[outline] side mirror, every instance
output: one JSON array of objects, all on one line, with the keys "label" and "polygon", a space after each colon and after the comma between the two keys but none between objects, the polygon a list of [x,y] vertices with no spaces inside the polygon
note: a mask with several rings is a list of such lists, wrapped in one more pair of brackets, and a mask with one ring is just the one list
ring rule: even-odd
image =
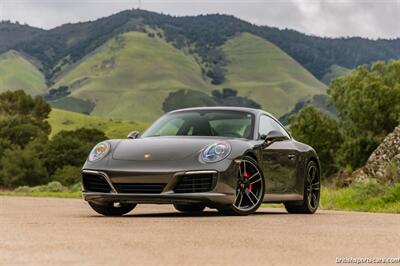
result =
[{"label": "side mirror", "polygon": [[127,137],[129,139],[134,139],[138,138],[139,134],[139,131],[133,131],[129,133]]},{"label": "side mirror", "polygon": [[267,135],[262,135],[261,138],[262,139],[267,143],[270,144],[274,142],[279,141],[287,140],[288,138],[283,133],[279,131],[273,130],[274,131],[270,131]]}]

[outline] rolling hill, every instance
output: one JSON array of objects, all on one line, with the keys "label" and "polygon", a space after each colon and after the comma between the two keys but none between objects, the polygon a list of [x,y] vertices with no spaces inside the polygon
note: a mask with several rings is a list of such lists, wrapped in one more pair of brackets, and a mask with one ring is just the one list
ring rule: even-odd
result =
[{"label": "rolling hill", "polygon": [[90,114],[144,122],[150,122],[162,114],[162,103],[169,93],[175,90],[186,88],[190,88],[209,91],[209,86],[202,76],[200,67],[192,56],[181,51],[159,38],[152,38],[143,33],[135,32],[129,32],[114,38],[82,60],[68,72],[59,78],[54,87],[69,86],[71,91],[69,98],[82,99],[88,100],[96,105]]},{"label": "rolling hill", "polygon": [[42,73],[37,69],[35,65],[31,63],[28,59],[18,52],[11,50],[0,55],[0,93],[9,90],[13,91],[21,89],[28,93],[32,95],[37,95],[45,93],[47,89],[46,81]]},{"label": "rolling hill", "polygon": [[240,94],[254,100],[262,105],[264,109],[268,110],[278,116],[290,111],[299,100],[307,98],[317,94],[324,94],[326,91],[326,86],[316,79],[298,63],[280,49],[273,44],[257,36],[247,33],[243,33],[229,40],[223,45],[222,50],[226,55],[229,62],[227,66],[226,80],[221,87],[231,87],[237,89]]},{"label": "rolling hill", "polygon": [[105,44],[73,66],[58,79],[53,87],[68,86],[71,92],[70,96],[51,103],[56,107],[62,107],[63,103],[68,102],[71,111],[79,111],[81,104],[95,105],[90,114],[144,122],[150,122],[162,114],[162,103],[170,92],[188,88],[209,93],[214,89],[227,87],[237,89],[239,94],[254,100],[273,113],[279,116],[291,110],[299,100],[318,94],[325,94],[326,87],[312,76],[309,72],[273,44],[259,37],[246,33],[238,35],[226,42],[221,49],[227,55],[226,82],[218,86],[213,86],[208,79],[203,76],[201,66],[192,55],[184,52],[167,43],[162,38],[150,37],[146,33],[134,32],[129,32],[114,38]]}]

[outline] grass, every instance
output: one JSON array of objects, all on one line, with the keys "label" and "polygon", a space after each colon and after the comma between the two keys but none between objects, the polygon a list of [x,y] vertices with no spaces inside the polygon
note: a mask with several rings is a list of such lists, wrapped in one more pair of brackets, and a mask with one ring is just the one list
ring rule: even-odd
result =
[{"label": "grass", "polygon": [[46,81],[42,73],[28,60],[21,54],[12,50],[7,52],[0,55],[0,93],[9,90],[13,91],[21,89],[28,93],[32,95],[36,95],[44,93],[47,89]]},{"label": "grass", "polygon": [[[363,181],[357,181],[347,188],[338,189],[327,186],[323,187],[321,196],[320,209],[329,210],[354,211],[392,213],[400,213],[400,182],[397,183],[391,186],[382,185],[373,180],[365,180]],[[57,182],[52,182],[47,185],[31,188],[25,187],[21,187],[13,191],[0,191],[0,196],[20,196],[43,197],[70,198],[81,198],[81,192],[77,190],[78,185],[71,189],[66,188],[56,184]],[[264,207],[283,207],[283,204],[263,204]],[[60,190],[57,192],[53,190]]]},{"label": "grass", "polygon": [[243,33],[227,41],[222,48],[229,61],[227,68],[226,79],[228,80],[220,87],[232,87],[238,90],[240,95],[249,97],[262,105],[263,109],[267,110],[278,117],[290,111],[298,101],[312,96],[316,94],[325,94],[327,89],[325,85],[312,76],[309,72],[293,59],[276,46],[265,40],[249,33]]},{"label": "grass", "polygon": [[12,191],[0,191],[0,196],[19,196],[40,197],[44,197],[67,198],[82,198],[81,191],[81,187],[79,183],[75,185],[67,187],[56,181],[53,181],[45,185],[41,185],[32,187],[25,186],[21,186]]},{"label": "grass", "polygon": [[147,128],[147,124],[131,122],[129,121],[122,121],[109,118],[102,117],[90,116],[72,112],[57,109],[53,108],[51,112],[48,120],[52,128],[51,136],[55,134],[62,130],[74,130],[83,127],[89,128],[93,128],[101,130],[110,138],[126,138],[129,132],[136,130],[142,132]]},{"label": "grass", "polygon": [[202,78],[201,69],[193,57],[176,48],[159,38],[150,38],[146,34],[138,32],[129,32],[112,39],[94,52],[86,57],[57,80],[55,87],[66,84],[72,88],[72,97],[89,100],[96,104],[91,114],[141,122],[151,122],[162,114],[162,103],[169,93],[178,89],[187,88],[209,91],[210,89],[206,81]]},{"label": "grass", "polygon": [[397,183],[391,186],[383,185],[372,179],[368,179],[366,180],[362,180],[356,181],[346,188],[339,189],[327,187],[324,187],[321,192],[321,205],[322,209],[356,211],[373,212],[381,212],[400,213],[400,182]]},{"label": "grass", "polygon": [[5,191],[0,191],[0,196],[10,196],[29,197],[42,197],[61,198],[82,198],[82,196],[81,192],[45,192],[47,191],[41,192],[25,192]]}]

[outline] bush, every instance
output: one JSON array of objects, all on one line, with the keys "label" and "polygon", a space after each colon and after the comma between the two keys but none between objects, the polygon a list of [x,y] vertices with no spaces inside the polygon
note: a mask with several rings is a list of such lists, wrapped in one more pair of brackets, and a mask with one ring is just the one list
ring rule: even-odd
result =
[{"label": "bush", "polygon": [[6,187],[12,188],[25,185],[32,186],[42,184],[48,182],[49,180],[47,171],[42,162],[34,151],[27,149],[22,149],[18,147],[14,149],[6,150],[3,156],[0,161],[1,166],[0,175],[0,183]]},{"label": "bush", "polygon": [[80,177],[81,167],[67,165],[63,167],[58,169],[57,169],[52,177],[52,180],[60,182],[61,184],[65,186],[69,186],[74,185],[80,182]]},{"label": "bush", "polygon": [[396,202],[400,202],[400,182],[399,182],[395,184],[388,189],[385,194],[382,198],[384,202],[389,203]]},{"label": "bush", "polygon": [[68,190],[67,188],[63,186],[60,182],[54,181],[51,182],[45,185],[41,185],[32,187],[26,186],[21,186],[15,189],[14,192],[21,193],[25,193],[44,192],[63,192]]},{"label": "bush", "polygon": [[386,188],[383,184],[379,183],[376,179],[362,179],[360,180],[356,180],[351,186],[354,190],[354,194],[353,199],[354,201],[362,204],[364,202],[370,198],[377,197],[381,196],[384,192]]},{"label": "bush", "polygon": [[61,192],[65,190],[65,188],[61,183],[56,181],[53,181],[49,183],[45,186],[45,191],[52,192]]}]

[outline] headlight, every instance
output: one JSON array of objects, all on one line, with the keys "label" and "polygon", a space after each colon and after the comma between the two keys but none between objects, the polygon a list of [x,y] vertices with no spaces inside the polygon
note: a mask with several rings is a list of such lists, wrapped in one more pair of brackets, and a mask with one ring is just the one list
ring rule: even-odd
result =
[{"label": "headlight", "polygon": [[210,145],[201,151],[200,156],[200,161],[207,163],[212,163],[220,161],[226,158],[229,154],[231,150],[231,146],[228,143],[224,142],[221,142]]},{"label": "headlight", "polygon": [[94,147],[90,153],[88,160],[92,162],[94,162],[100,160],[106,156],[110,150],[110,144],[107,142],[101,142]]}]

